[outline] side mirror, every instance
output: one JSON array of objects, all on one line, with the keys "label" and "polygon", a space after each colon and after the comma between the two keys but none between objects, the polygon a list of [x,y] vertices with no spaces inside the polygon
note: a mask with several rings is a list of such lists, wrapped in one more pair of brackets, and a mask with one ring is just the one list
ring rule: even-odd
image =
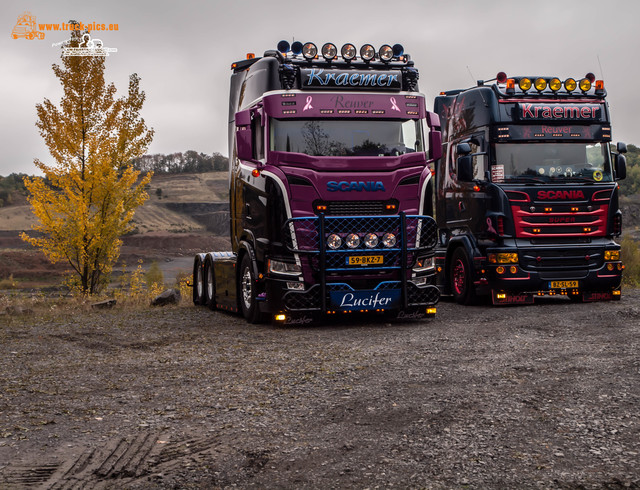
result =
[{"label": "side mirror", "polygon": [[456,151],[458,155],[467,155],[471,153],[471,148],[469,144],[470,143],[459,143],[456,147]]},{"label": "side mirror", "polygon": [[616,146],[617,152],[621,154],[627,153],[627,146],[626,144],[622,142],[618,142]]},{"label": "side mirror", "polygon": [[253,160],[252,134],[251,130],[247,128],[248,129],[242,129],[236,130],[236,141],[237,157],[241,160]]},{"label": "side mirror", "polygon": [[[464,155],[457,158],[457,173],[458,181],[463,182],[473,182],[473,157],[469,155]],[[461,144],[467,144],[463,143]]]},{"label": "side mirror", "polygon": [[616,180],[622,180],[626,178],[626,157],[622,154],[616,154],[615,165]]},{"label": "side mirror", "polygon": [[441,132],[433,130],[429,132],[429,142],[430,158],[434,160],[440,159],[442,155],[442,147]]}]

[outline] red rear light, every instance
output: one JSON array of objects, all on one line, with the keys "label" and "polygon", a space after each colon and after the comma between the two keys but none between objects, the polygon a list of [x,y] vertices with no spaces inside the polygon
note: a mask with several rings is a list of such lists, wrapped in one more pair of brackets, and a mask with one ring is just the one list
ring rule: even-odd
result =
[{"label": "red rear light", "polygon": [[497,232],[499,236],[504,236],[504,217],[500,216],[498,216],[496,222],[497,220]]},{"label": "red rear light", "polygon": [[622,230],[622,215],[618,214],[614,216],[613,223],[613,231],[614,235],[618,236],[621,234]]}]

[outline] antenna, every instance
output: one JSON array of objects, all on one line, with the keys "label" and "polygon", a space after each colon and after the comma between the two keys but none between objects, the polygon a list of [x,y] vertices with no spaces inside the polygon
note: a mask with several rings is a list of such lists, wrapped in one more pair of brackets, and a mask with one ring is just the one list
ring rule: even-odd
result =
[{"label": "antenna", "polygon": [[[472,80],[478,86],[484,85],[484,81],[476,81],[468,65],[466,67],[469,74]],[[489,106],[482,93],[482,91],[479,92],[479,93],[484,103],[485,107],[489,107]]]},{"label": "antenna", "polygon": [[602,67],[600,60],[599,54],[597,54],[597,58],[600,70],[602,80],[603,78],[604,80],[604,75]]}]

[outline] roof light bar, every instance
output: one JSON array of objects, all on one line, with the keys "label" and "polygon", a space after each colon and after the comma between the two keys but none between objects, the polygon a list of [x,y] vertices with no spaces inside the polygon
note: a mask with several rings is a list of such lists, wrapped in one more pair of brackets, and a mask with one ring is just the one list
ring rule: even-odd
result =
[{"label": "roof light bar", "polygon": [[[313,42],[309,42],[303,43],[296,41],[291,44],[285,40],[281,40],[277,45],[278,52],[282,53],[285,57],[293,55],[294,58],[301,55],[308,61],[316,60],[320,53],[324,59],[329,62],[338,58],[338,50],[335,44],[331,43],[325,43],[320,50]],[[393,61],[407,62],[409,58],[404,52],[404,47],[400,44],[384,44],[376,51],[373,45],[367,43],[361,46],[359,51],[360,59],[367,63],[377,59],[385,63],[389,63]],[[345,43],[340,50],[340,55],[346,63],[355,60],[358,56],[358,51],[355,45],[351,43]]]}]

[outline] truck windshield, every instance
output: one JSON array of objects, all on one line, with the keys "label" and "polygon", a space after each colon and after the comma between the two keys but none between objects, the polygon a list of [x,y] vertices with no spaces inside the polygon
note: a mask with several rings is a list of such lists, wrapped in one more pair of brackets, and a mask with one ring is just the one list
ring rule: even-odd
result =
[{"label": "truck windshield", "polygon": [[613,181],[611,168],[610,151],[608,143],[568,143],[555,142],[551,143],[499,143],[495,145],[495,166],[499,170],[492,175],[504,174],[504,182],[533,180],[542,182],[557,181],[568,181],[609,182]]},{"label": "truck windshield", "polygon": [[396,156],[411,152],[425,152],[423,141],[421,120],[378,120],[366,119],[348,120],[344,119],[338,120],[323,119],[307,120],[279,119],[271,118],[270,123],[270,149],[274,151],[302,153],[313,156]]}]

